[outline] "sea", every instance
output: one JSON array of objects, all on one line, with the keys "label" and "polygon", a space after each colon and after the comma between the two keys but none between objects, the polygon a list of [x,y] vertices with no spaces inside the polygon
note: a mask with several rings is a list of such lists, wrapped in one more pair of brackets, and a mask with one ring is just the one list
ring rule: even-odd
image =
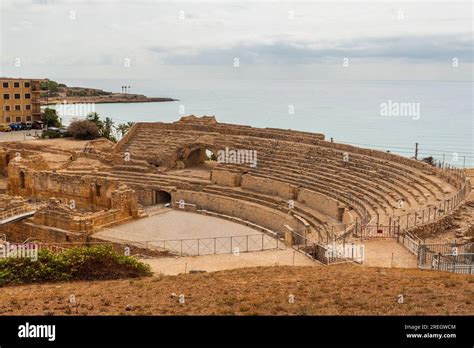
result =
[{"label": "sea", "polygon": [[[103,117],[111,117],[116,124],[129,121],[156,122],[173,122],[186,115],[214,115],[219,122],[242,124],[258,127],[270,127],[323,133],[328,140],[396,153],[412,158],[418,146],[417,158],[433,157],[455,167],[474,167],[474,145],[473,86],[471,81],[377,81],[270,80],[198,80],[194,81],[162,80],[73,80],[60,80],[68,85],[103,89],[109,91],[120,92],[123,85],[129,86],[130,93],[143,94],[150,97],[170,97],[178,100],[174,102],[114,104],[95,104],[93,109]],[[60,116],[66,125],[74,118],[69,111]]]}]

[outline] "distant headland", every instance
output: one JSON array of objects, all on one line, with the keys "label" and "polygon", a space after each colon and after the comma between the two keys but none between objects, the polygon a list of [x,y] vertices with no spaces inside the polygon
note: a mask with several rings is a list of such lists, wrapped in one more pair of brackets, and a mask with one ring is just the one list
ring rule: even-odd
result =
[{"label": "distant headland", "polygon": [[150,97],[140,94],[135,94],[129,93],[130,86],[122,86],[122,93],[115,93],[94,88],[78,87],[71,87],[61,83],[51,80],[45,80],[40,101],[41,105],[49,105],[67,102],[68,104],[87,103],[93,103],[97,104],[104,103],[133,103],[156,102],[164,102],[177,101],[177,99],[166,97]]}]

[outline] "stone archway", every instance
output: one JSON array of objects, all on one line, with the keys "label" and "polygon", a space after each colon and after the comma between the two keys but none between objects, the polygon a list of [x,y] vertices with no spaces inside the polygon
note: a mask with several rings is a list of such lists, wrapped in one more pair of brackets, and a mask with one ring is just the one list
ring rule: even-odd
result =
[{"label": "stone archway", "polygon": [[171,203],[171,195],[169,192],[162,190],[154,190],[154,204],[164,204]]},{"label": "stone archway", "polygon": [[184,164],[185,168],[194,167],[200,166],[201,165],[205,163],[206,159],[206,152],[205,148],[201,146],[191,151],[188,156],[184,159]]}]

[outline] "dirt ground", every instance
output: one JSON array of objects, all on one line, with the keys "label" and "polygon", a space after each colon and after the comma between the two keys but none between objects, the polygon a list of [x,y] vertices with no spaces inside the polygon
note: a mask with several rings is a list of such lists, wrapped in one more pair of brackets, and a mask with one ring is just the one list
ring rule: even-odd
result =
[{"label": "dirt ground", "polygon": [[[31,138],[33,139],[28,139],[25,143],[26,146],[30,145],[35,146],[40,145],[38,146],[54,149],[71,150],[75,151],[79,151],[84,145],[88,141],[81,140],[77,140],[70,138],[45,139],[37,139]],[[10,132],[13,133],[18,133],[16,132]]]},{"label": "dirt ground", "polygon": [[[15,286],[0,288],[0,314],[5,315],[474,315],[474,280],[472,276],[412,269],[378,268],[350,265],[335,265],[326,267],[293,267],[289,266],[249,268],[200,274],[183,274],[176,276],[163,276],[129,280],[60,283],[43,285]],[[75,295],[76,305],[72,305],[69,301],[71,295]]]},{"label": "dirt ground", "polygon": [[261,235],[262,233],[246,226],[229,221],[217,218],[194,213],[169,209],[167,212],[134,221],[104,230],[94,235],[94,237],[107,236],[130,240],[145,241],[160,240],[205,238],[247,235]]},{"label": "dirt ground", "polygon": [[272,250],[234,254],[211,255],[188,257],[146,259],[142,261],[150,265],[154,273],[158,274],[162,273],[165,275],[174,275],[195,270],[211,272],[225,270],[248,267],[267,266],[282,266],[286,265],[305,266],[317,266],[321,267],[321,265],[311,260],[302,254],[290,249],[283,250]]},{"label": "dirt ground", "polygon": [[387,267],[410,268],[417,268],[417,262],[415,256],[412,254],[394,239],[372,239],[370,240],[364,241],[365,258],[364,263],[365,266],[378,267]]}]

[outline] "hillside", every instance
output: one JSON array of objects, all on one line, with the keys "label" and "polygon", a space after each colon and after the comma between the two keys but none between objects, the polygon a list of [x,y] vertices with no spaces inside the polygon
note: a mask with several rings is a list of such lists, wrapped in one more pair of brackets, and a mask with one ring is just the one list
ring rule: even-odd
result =
[{"label": "hillside", "polygon": [[[0,288],[0,315],[63,315],[67,314],[78,315],[472,315],[474,311],[474,278],[455,274],[408,269],[370,268],[344,264],[330,267],[265,267],[240,269],[211,273],[189,274],[128,280],[61,283]],[[68,301],[71,295],[75,295],[77,303],[74,307]],[[185,303],[180,303],[180,294],[185,294]],[[399,294],[403,295],[403,303],[398,303]],[[290,294],[294,296],[294,303],[289,303]]]}]

